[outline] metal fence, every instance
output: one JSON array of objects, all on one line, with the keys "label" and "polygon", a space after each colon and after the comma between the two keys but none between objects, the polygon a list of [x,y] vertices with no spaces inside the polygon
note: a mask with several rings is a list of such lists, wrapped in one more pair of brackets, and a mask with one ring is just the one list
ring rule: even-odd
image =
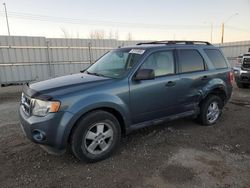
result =
[{"label": "metal fence", "polygon": [[249,51],[250,47],[250,40],[248,41],[232,42],[221,44],[216,45],[222,50],[224,54],[227,58],[231,65],[234,66],[237,62],[236,63],[236,58],[241,54],[247,53]]},{"label": "metal fence", "polygon": [[[25,82],[45,80],[46,79],[79,72],[87,67],[106,52],[119,46],[130,46],[143,41],[122,41],[111,39],[103,39],[99,40],[95,39],[69,39],[37,37],[15,36],[0,36],[0,84],[21,83]],[[227,43],[222,45],[218,45],[222,50],[232,65],[235,63],[236,58],[239,54],[247,52],[250,47],[250,41]]]},{"label": "metal fence", "polygon": [[0,84],[19,83],[44,80],[50,78],[79,72],[87,67],[106,52],[119,46],[126,46],[133,45],[142,41],[122,41],[105,39],[101,40],[93,39],[66,39],[54,38],[36,37],[14,36],[0,36]]}]

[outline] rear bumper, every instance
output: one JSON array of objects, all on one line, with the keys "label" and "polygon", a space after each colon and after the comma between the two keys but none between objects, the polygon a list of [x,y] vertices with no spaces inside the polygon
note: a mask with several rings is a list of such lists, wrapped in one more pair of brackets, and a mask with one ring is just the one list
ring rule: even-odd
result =
[{"label": "rear bumper", "polygon": [[27,138],[36,143],[46,146],[51,149],[52,151],[54,147],[54,153],[59,153],[66,148],[68,137],[68,127],[71,126],[71,119],[73,118],[73,114],[66,112],[51,113],[44,117],[30,116],[30,117],[26,115],[23,111],[21,107],[19,109],[19,114],[21,127],[23,131]]},{"label": "rear bumper", "polygon": [[231,97],[232,96],[233,86],[231,85],[227,87],[227,92],[226,96],[227,96],[225,101],[223,102],[226,103],[227,103]]}]

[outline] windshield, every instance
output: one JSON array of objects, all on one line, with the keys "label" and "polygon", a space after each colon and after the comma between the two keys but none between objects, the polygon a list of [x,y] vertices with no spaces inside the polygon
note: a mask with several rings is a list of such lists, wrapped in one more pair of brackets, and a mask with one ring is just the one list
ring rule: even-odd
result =
[{"label": "windshield", "polygon": [[95,63],[89,68],[86,71],[87,74],[92,74],[97,76],[101,76],[115,78],[120,78],[124,76],[139,60],[144,52],[144,50],[140,50],[139,49],[140,53],[138,53],[138,50],[134,51],[130,49],[118,49],[110,52],[109,52],[102,57]]}]

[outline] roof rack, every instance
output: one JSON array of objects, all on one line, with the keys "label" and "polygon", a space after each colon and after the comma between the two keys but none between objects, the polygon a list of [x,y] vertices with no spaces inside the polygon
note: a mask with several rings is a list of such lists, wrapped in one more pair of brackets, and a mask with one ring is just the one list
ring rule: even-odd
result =
[{"label": "roof rack", "polygon": [[211,43],[204,41],[180,41],[173,40],[169,41],[158,41],[146,42],[138,43],[137,45],[152,44],[163,44],[167,45],[176,44],[184,44],[189,45],[200,44],[211,45]]}]

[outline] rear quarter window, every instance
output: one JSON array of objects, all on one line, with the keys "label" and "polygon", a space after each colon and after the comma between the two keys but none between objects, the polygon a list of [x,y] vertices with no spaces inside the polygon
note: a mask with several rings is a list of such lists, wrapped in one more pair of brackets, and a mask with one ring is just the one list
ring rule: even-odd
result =
[{"label": "rear quarter window", "polygon": [[227,68],[228,66],[225,59],[220,51],[216,49],[206,49],[204,50],[210,60],[216,69]]}]

